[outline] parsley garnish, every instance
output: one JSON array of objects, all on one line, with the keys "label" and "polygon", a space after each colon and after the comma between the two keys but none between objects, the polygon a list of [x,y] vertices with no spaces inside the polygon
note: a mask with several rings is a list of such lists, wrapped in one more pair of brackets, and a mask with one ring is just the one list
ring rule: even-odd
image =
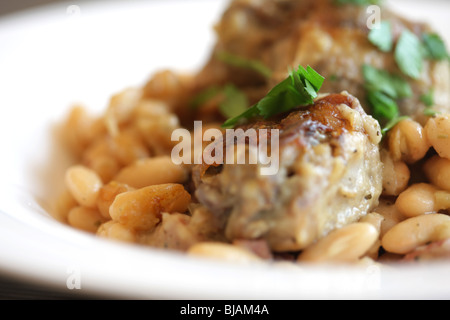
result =
[{"label": "parsley garnish", "polygon": [[223,88],[217,86],[213,86],[206,89],[199,93],[191,100],[190,105],[191,109],[196,109],[203,105],[205,103],[213,98],[222,92]]},{"label": "parsley garnish", "polygon": [[372,113],[375,118],[380,121],[384,119],[392,120],[399,116],[399,110],[396,101],[384,93],[379,91],[375,91],[369,90],[367,96],[369,102],[372,108]]},{"label": "parsley garnish", "polygon": [[254,71],[260,74],[266,78],[270,78],[272,74],[271,69],[266,66],[258,60],[249,59],[226,52],[223,51],[216,53],[216,58],[221,61],[225,63],[236,67],[249,69]]},{"label": "parsley garnish", "polygon": [[420,100],[423,102],[426,107],[423,112],[424,115],[429,116],[434,116],[440,112],[438,112],[432,109],[433,105],[434,107],[434,90],[432,89],[430,89],[427,93],[423,94],[420,96]]},{"label": "parsley garnish", "polygon": [[372,115],[380,122],[387,121],[387,125],[383,128],[382,133],[385,133],[403,118],[399,114],[399,110],[397,102],[398,99],[406,98],[412,96],[412,90],[408,82],[401,77],[373,67],[369,65],[363,65],[363,74],[365,82],[365,86],[367,91],[367,98],[372,110]]},{"label": "parsley garnish", "polygon": [[382,21],[381,23],[372,29],[369,33],[369,41],[376,46],[383,52],[390,52],[393,46],[393,39],[391,29],[391,24],[387,21]]},{"label": "parsley garnish", "polygon": [[420,100],[424,103],[426,107],[430,107],[434,105],[434,92],[432,88],[431,90],[426,93],[421,95],[420,98]]},{"label": "parsley garnish", "polygon": [[426,116],[433,117],[440,113],[439,112],[434,110],[430,108],[425,108],[423,112],[424,115]]},{"label": "parsley garnish", "polygon": [[261,116],[266,119],[274,115],[288,111],[296,107],[309,105],[313,103],[323,83],[324,79],[322,76],[309,66],[306,69],[301,66],[296,70],[291,71],[288,77],[269,91],[267,95],[249,109],[237,116],[228,119],[223,125],[223,127],[233,127],[241,121],[257,116]]},{"label": "parsley garnish", "polygon": [[226,118],[234,117],[246,111],[249,105],[248,100],[246,94],[233,85],[230,84],[225,86],[223,90],[224,98],[220,104],[219,109],[222,115]]},{"label": "parsley garnish", "polygon": [[[386,125],[382,130],[383,135],[399,122],[405,118],[400,116],[398,106],[396,100],[412,96],[412,91],[408,82],[400,77],[372,67],[367,65],[363,65],[363,72],[366,84],[367,96],[368,101],[372,109],[373,116],[380,122],[387,121]],[[421,40],[413,33],[406,28],[401,34],[395,47],[394,54],[397,65],[402,73],[414,79],[418,79],[422,71],[424,58],[428,59],[439,60],[450,58],[443,41],[437,34],[424,33]],[[376,46],[383,52],[390,52],[394,46],[390,22],[385,21],[380,23],[379,28],[374,29],[369,32],[369,41]],[[424,103],[426,107],[423,113],[428,116],[434,116],[437,112],[431,109],[434,103],[433,90],[421,96],[420,100]]]},{"label": "parsley garnish", "polygon": [[412,90],[410,84],[404,79],[396,74],[392,74],[386,71],[375,68],[369,65],[363,65],[363,75],[365,82],[366,88],[371,91],[379,91],[394,99],[398,99],[410,97],[412,96]]},{"label": "parsley garnish", "polygon": [[425,33],[422,38],[424,46],[425,52],[425,56],[430,59],[439,61],[448,58],[448,53],[444,42],[437,33]]},{"label": "parsley garnish", "polygon": [[228,84],[222,87],[220,86],[213,86],[206,89],[199,93],[192,99],[190,104],[191,108],[196,109],[200,107],[209,101],[216,98],[220,99],[219,108],[220,113],[226,118],[234,117],[247,110],[249,103],[246,94],[234,85],[232,84]]},{"label": "parsley garnish", "polygon": [[395,59],[397,64],[400,69],[404,74],[409,76],[414,79],[418,79],[421,74],[423,66],[422,47],[421,43],[417,36],[408,30],[404,30],[401,35],[396,46],[395,53]]}]

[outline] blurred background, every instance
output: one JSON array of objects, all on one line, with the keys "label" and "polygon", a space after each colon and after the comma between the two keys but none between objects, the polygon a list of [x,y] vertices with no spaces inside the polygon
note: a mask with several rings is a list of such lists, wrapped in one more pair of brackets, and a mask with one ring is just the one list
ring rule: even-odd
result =
[{"label": "blurred background", "polygon": [[23,10],[35,7],[41,5],[43,5],[51,3],[58,2],[57,0],[22,0],[18,1],[0,1],[0,16],[16,12],[17,11]]}]

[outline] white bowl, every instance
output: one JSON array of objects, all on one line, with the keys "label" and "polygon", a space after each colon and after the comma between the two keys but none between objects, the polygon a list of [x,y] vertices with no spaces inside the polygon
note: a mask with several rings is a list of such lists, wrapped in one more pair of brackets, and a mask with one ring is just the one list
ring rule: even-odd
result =
[{"label": "white bowl", "polygon": [[[53,143],[51,127],[63,119],[73,102],[82,102],[94,113],[103,112],[111,95],[127,87],[142,85],[154,71],[167,67],[178,70],[194,71],[204,63],[214,42],[213,24],[218,19],[228,1],[195,0],[191,1],[109,1],[60,3],[0,18],[0,103],[3,114],[0,118],[0,146],[2,151],[0,173],[0,271],[3,276],[13,276],[47,287],[64,290],[80,285],[79,292],[103,297],[175,299],[301,299],[324,298],[450,298],[450,262],[393,267],[297,266],[287,264],[247,266],[186,257],[179,253],[112,242],[75,230],[56,221],[47,212],[49,201],[60,190],[64,170],[70,161]],[[449,23],[446,16],[450,8],[449,3],[442,1],[396,1],[393,5],[410,17],[425,19],[433,17],[431,22],[450,42]]]}]

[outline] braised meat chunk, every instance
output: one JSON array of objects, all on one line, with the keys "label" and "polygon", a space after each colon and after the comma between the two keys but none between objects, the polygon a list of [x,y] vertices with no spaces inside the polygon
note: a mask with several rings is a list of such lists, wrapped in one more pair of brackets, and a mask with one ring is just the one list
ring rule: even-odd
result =
[{"label": "braised meat chunk", "polygon": [[381,175],[382,168],[378,147],[381,137],[379,124],[364,112],[358,100],[346,92],[318,97],[314,104],[305,108],[297,108],[280,118],[265,120],[257,120],[242,127],[244,129],[279,129],[279,169],[276,174],[262,175],[260,169],[261,164],[231,164],[225,163],[220,166],[203,164],[196,166],[193,170],[193,178],[196,185],[196,196],[201,204],[220,217],[225,236],[229,241],[265,239],[274,252],[298,251],[306,247],[332,230],[356,221],[377,205],[382,186]]}]

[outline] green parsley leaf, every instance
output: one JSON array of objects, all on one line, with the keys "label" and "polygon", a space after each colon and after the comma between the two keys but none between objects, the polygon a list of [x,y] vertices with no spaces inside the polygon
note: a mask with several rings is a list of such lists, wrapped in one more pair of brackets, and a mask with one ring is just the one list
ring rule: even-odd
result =
[{"label": "green parsley leaf", "polygon": [[420,100],[424,103],[426,107],[423,112],[424,115],[429,116],[434,116],[440,112],[438,112],[432,109],[433,105],[434,107],[434,90],[432,89],[427,92],[428,93],[423,94],[420,96]]},{"label": "green parsley leaf", "polygon": [[375,26],[369,33],[369,41],[377,47],[383,52],[390,52],[393,46],[393,39],[390,22],[386,21],[382,21],[379,25]]},{"label": "green parsley leaf", "polygon": [[394,99],[398,99],[410,97],[412,96],[412,90],[410,84],[405,80],[398,75],[392,74],[386,71],[375,68],[369,65],[363,65],[363,69],[362,69],[365,82],[367,88],[372,91],[379,91]]},{"label": "green parsley leaf", "polygon": [[434,110],[430,108],[425,108],[423,112],[424,115],[426,116],[433,117],[440,113],[440,112]]},{"label": "green parsley leaf", "polygon": [[424,103],[426,107],[430,107],[434,105],[434,90],[432,89],[426,93],[421,95],[420,98],[420,100]]},{"label": "green parsley leaf", "polygon": [[391,130],[394,126],[400,122],[400,121],[405,120],[409,118],[408,116],[397,116],[387,123],[385,127],[381,130],[382,135],[385,136],[389,130]]},{"label": "green parsley leaf", "polygon": [[[325,78],[322,76],[312,68],[308,65],[306,69],[301,66],[299,66],[299,68],[297,72],[298,75],[299,73],[301,78],[304,83],[309,83],[315,88],[314,97],[315,99],[317,97],[317,93],[320,89],[323,83]],[[297,73],[293,72],[294,76]]]},{"label": "green parsley leaf", "polygon": [[369,103],[372,107],[372,113],[375,118],[379,120],[384,119],[391,120],[398,117],[399,113],[398,106],[395,100],[390,97],[382,92],[378,91],[373,91],[369,90],[367,95]]},{"label": "green parsley leaf", "polygon": [[367,98],[372,110],[372,115],[381,123],[387,122],[386,126],[382,129],[383,136],[385,134],[399,121],[403,119],[399,114],[399,108],[396,100],[404,98],[411,97],[413,93],[411,87],[407,81],[401,77],[373,67],[369,65],[363,65],[363,74],[365,81],[365,85],[367,92]]},{"label": "green parsley leaf", "polygon": [[329,81],[333,81],[334,82],[338,80],[338,76],[335,74],[333,74],[329,76],[328,79]]},{"label": "green parsley leaf", "polygon": [[408,30],[404,30],[400,36],[396,46],[395,53],[395,58],[396,62],[400,69],[405,75],[409,76],[414,79],[418,79],[421,74],[423,66],[422,47],[421,43],[417,36]]},{"label": "green parsley leaf", "polygon": [[219,105],[219,109],[222,115],[228,118],[234,117],[246,111],[249,105],[248,100],[246,94],[233,85],[229,84],[223,89],[224,99]]},{"label": "green parsley leaf", "polygon": [[444,42],[438,34],[434,33],[424,33],[422,39],[424,44],[425,50],[425,56],[430,59],[434,60],[438,60],[438,61],[446,59],[448,57],[448,53]]},{"label": "green parsley leaf", "polygon": [[269,91],[267,95],[249,109],[239,115],[229,119],[223,124],[223,127],[232,127],[244,120],[256,116],[262,116],[266,119],[274,115],[288,111],[296,107],[309,105],[313,103],[323,83],[324,78],[309,66],[305,69],[300,65],[297,71],[291,71],[288,77]]},{"label": "green parsley leaf", "polygon": [[228,84],[224,86],[213,86],[206,89],[199,93],[191,100],[190,105],[191,109],[197,109],[210,100],[218,97],[221,101],[219,104],[219,110],[223,116],[227,117],[227,118],[236,116],[245,111],[246,111],[249,105],[248,100],[246,94],[234,85],[232,84]]},{"label": "green parsley leaf", "polygon": [[202,91],[195,96],[194,97],[190,102],[190,106],[192,109],[196,109],[203,105],[205,103],[213,98],[222,92],[222,88],[217,86],[212,86]]},{"label": "green parsley leaf", "polygon": [[232,54],[228,52],[223,51],[216,54],[216,58],[221,61],[232,66],[249,69],[254,71],[260,74],[266,78],[270,78],[272,74],[272,71],[260,61],[252,59],[248,59],[243,57]]}]

